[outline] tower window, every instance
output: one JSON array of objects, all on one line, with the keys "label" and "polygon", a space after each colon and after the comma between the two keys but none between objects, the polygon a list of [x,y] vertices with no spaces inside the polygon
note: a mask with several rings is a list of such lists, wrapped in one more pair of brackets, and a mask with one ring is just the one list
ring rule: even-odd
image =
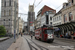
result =
[{"label": "tower window", "polygon": [[4,17],[6,15],[6,11],[4,9]]},{"label": "tower window", "polygon": [[11,15],[11,10],[9,10],[9,15]]},{"label": "tower window", "polygon": [[9,6],[11,6],[11,0],[9,0]]},{"label": "tower window", "polygon": [[10,19],[9,20],[10,22]]},{"label": "tower window", "polygon": [[4,20],[5,22],[5,19]]},{"label": "tower window", "polygon": [[6,8],[6,1],[4,1],[4,5]]}]

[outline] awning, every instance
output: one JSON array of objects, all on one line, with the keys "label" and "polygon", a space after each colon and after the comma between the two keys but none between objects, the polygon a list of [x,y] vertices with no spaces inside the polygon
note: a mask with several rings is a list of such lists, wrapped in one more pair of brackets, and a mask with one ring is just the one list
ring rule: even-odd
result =
[{"label": "awning", "polygon": [[57,27],[61,29],[62,30],[66,30],[67,32],[67,30],[71,31],[75,30],[75,22],[71,22],[63,24],[56,26],[53,27]]}]

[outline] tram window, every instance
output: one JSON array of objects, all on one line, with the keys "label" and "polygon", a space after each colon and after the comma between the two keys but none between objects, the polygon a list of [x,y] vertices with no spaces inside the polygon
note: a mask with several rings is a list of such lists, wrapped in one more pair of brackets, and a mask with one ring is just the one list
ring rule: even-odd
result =
[{"label": "tram window", "polygon": [[48,34],[53,34],[53,30],[45,30],[45,33]]}]

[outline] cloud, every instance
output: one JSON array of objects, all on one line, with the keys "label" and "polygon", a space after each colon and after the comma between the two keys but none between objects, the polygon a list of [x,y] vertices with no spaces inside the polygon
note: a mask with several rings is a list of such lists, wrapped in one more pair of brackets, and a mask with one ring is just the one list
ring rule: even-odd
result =
[{"label": "cloud", "polygon": [[[43,0],[42,1],[35,9],[35,13],[36,15],[34,16],[36,16],[38,11],[45,5],[46,5],[52,8],[57,10],[58,11],[62,8],[62,4],[65,2],[67,2],[67,0]],[[34,0],[19,0],[19,13],[22,13],[27,14],[28,12],[29,7],[28,9],[29,6],[29,2],[32,6],[34,2]],[[22,17],[24,21],[27,21],[27,17],[29,16],[25,15],[21,15],[21,19]],[[41,0],[36,0],[35,5],[37,5]],[[1,0],[0,1],[0,10],[1,8]],[[1,9],[0,11],[1,13]],[[20,15],[19,14],[19,16],[20,16]],[[35,17],[35,18],[36,18],[36,17]]]}]

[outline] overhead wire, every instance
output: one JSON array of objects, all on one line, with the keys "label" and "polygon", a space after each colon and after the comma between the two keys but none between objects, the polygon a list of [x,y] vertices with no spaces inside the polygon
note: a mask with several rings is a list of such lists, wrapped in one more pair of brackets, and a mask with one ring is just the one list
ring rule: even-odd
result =
[{"label": "overhead wire", "polygon": [[34,7],[36,8],[43,0],[42,0]]}]

